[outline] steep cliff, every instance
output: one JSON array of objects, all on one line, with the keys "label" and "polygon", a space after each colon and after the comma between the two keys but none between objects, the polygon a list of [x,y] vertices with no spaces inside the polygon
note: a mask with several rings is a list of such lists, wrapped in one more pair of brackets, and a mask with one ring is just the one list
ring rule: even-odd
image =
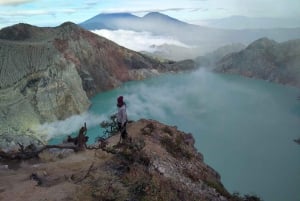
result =
[{"label": "steep cliff", "polygon": [[281,43],[278,43],[272,40],[265,38],[255,41],[251,44],[245,49],[237,53],[234,53],[223,58],[217,63],[216,71],[219,72],[238,74],[249,77],[266,80],[283,84],[286,84],[298,87],[300,87],[300,39],[296,40],[293,40]]},{"label": "steep cliff", "polygon": [[128,129],[131,142],[119,144],[119,135],[108,138],[108,143],[105,149],[89,150],[74,154],[69,152],[45,151],[40,155],[40,159],[35,165],[23,164],[21,169],[13,171],[9,166],[0,170],[0,200],[29,200],[33,201],[42,199],[49,200],[80,200],[89,201],[98,200],[133,201],[141,200],[154,201],[158,200],[165,201],[188,201],[193,200],[202,201],[206,200],[223,201],[229,200],[240,201],[241,199],[228,193],[221,183],[219,174],[213,169],[204,163],[202,154],[195,149],[193,137],[189,134],[184,133],[175,127],[162,124],[156,121],[143,119],[129,124]]},{"label": "steep cliff", "polygon": [[87,110],[90,105],[89,98],[99,92],[113,88],[126,81],[141,79],[158,74],[165,71],[172,70],[155,60],[138,53],[119,46],[111,41],[96,35],[79,27],[72,23],[68,22],[54,28],[45,28],[37,27],[25,24],[19,24],[0,30],[0,133],[1,140],[0,146],[9,144],[14,139],[18,139],[15,141],[34,140],[27,137],[33,134],[32,128],[41,123],[51,121],[64,119],[74,114],[78,114]]}]

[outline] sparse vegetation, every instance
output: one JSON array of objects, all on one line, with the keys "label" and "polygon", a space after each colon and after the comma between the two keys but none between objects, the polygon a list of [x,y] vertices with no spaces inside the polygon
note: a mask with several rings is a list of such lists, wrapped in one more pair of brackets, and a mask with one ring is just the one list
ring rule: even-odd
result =
[{"label": "sparse vegetation", "polygon": [[147,135],[151,136],[153,131],[154,131],[155,127],[153,123],[151,123],[147,124],[143,129],[142,127],[141,131],[143,135]]},{"label": "sparse vegetation", "polygon": [[224,187],[221,183],[214,181],[205,181],[205,182],[208,186],[213,188],[216,189],[217,192],[231,201],[263,201],[263,200],[259,198],[259,197],[255,195],[251,195],[247,194],[243,196],[236,192],[231,195]]},{"label": "sparse vegetation", "polygon": [[198,175],[200,174],[195,174],[195,173],[194,171],[187,168],[185,169],[184,169],[182,173],[187,177],[189,178],[194,182],[196,182],[200,180],[202,178]]},{"label": "sparse vegetation", "polygon": [[145,145],[145,143],[143,139],[141,138],[140,138],[133,140],[131,143],[127,144],[126,143],[118,153],[118,157],[120,157],[130,164],[137,163],[145,166],[149,166],[150,164],[150,159],[142,150]]},{"label": "sparse vegetation", "polygon": [[205,181],[205,182],[209,187],[213,188],[219,193],[223,196],[227,198],[231,198],[231,195],[230,194],[224,187],[221,183],[214,181]]},{"label": "sparse vegetation", "polygon": [[176,158],[180,158],[184,157],[188,159],[191,159],[193,155],[192,154],[188,149],[187,145],[184,142],[183,136],[180,134],[178,134],[175,138],[175,139],[168,136],[163,136],[160,141],[161,143],[166,149],[170,154]]},{"label": "sparse vegetation", "polygon": [[151,160],[143,150],[145,143],[143,138],[139,138],[134,140],[128,144],[120,145],[120,147],[114,147],[118,150],[115,156],[116,158],[113,165],[111,165],[114,170],[118,172],[119,177],[124,188],[128,188],[128,195],[127,200],[151,201],[164,200],[172,200],[176,201],[187,200],[202,200],[198,196],[194,195],[192,196],[186,192],[184,193],[178,190],[182,187],[177,184],[177,181],[175,182],[170,179],[162,177],[160,173],[156,172],[150,171]]},{"label": "sparse vegetation", "polygon": [[161,130],[164,132],[170,135],[171,136],[173,136],[173,131],[169,128],[171,127],[166,126]]}]

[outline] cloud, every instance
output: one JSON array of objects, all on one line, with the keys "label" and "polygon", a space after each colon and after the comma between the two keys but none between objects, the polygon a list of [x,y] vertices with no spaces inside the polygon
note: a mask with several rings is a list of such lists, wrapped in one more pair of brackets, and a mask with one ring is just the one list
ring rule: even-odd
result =
[{"label": "cloud", "polygon": [[59,13],[69,14],[74,13],[77,11],[74,9],[67,9],[49,10],[38,9],[36,10],[29,10],[11,11],[4,11],[0,12],[0,15],[3,16],[12,16],[10,17],[19,16],[24,16],[22,17],[28,16],[45,15],[55,15]]},{"label": "cloud", "polygon": [[85,0],[84,3],[89,6],[93,6],[98,4],[99,1],[97,0]]},{"label": "cloud", "polygon": [[[215,80],[215,75],[208,73],[203,69],[192,73],[188,76],[182,76],[181,79],[171,76],[163,76],[164,82],[162,82],[156,79],[152,81],[150,80],[145,83],[123,89],[125,100],[128,106],[128,116],[135,120],[142,118],[152,118],[163,122],[171,120],[173,122],[165,122],[167,123],[171,123],[179,126],[192,124],[193,125],[199,125],[199,117],[207,114],[208,110],[204,107],[212,100],[208,100],[204,94],[211,93],[209,85],[213,78]],[[176,82],[175,79],[179,79]],[[174,85],[175,81],[177,85]],[[196,108],[197,112],[194,112]]]},{"label": "cloud", "polygon": [[5,11],[0,12],[0,15],[3,16],[12,16],[10,17],[19,16],[25,16],[42,15],[46,15],[53,14],[52,12],[45,10],[25,10],[21,11]]},{"label": "cloud", "polygon": [[32,2],[37,0],[0,0],[0,5],[6,5],[13,6],[27,3]]},{"label": "cloud", "polygon": [[148,9],[142,8],[120,8],[106,9],[100,12],[105,13],[131,13],[135,14],[140,13],[159,12],[177,11],[198,11],[203,9],[204,8],[200,8],[188,7],[187,8],[181,7],[175,7],[171,8],[146,8]]},{"label": "cloud", "polygon": [[[264,111],[259,115],[254,111],[249,111],[244,114],[239,112],[245,107],[257,104],[267,103],[274,108],[278,107],[270,95],[263,90],[259,90],[250,86],[249,82],[241,81],[237,84],[236,80],[231,78],[222,76],[209,72],[203,68],[188,75],[177,76],[167,75],[135,85],[131,85],[121,91],[127,104],[129,118],[135,120],[142,118],[156,119],[156,120],[181,127],[184,126],[184,130],[191,132],[191,128],[195,129],[207,128],[207,123],[214,119],[217,121],[215,125],[221,125],[216,129],[221,129],[227,114],[231,109],[236,107],[239,109],[229,115],[238,121],[241,115],[254,117],[263,116]],[[281,112],[275,109],[274,113]],[[233,123],[230,119],[227,123]],[[245,102],[241,102],[238,100],[245,100]],[[247,120],[242,122],[247,123]]]},{"label": "cloud", "polygon": [[113,31],[107,30],[101,29],[103,30],[96,30],[92,31],[92,32],[115,42],[120,45],[132,50],[137,51],[147,51],[152,52],[156,50],[156,47],[165,44],[174,45],[184,47],[190,47],[185,44],[171,37],[153,35],[152,33],[148,32],[138,32],[126,30],[119,30]]}]

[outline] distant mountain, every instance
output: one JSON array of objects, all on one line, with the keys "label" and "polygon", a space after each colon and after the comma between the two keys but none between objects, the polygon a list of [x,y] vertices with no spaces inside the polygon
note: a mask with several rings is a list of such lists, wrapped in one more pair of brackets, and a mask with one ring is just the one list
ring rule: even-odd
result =
[{"label": "distant mountain", "polygon": [[296,40],[292,40],[280,43],[270,39],[266,38],[262,38],[255,41],[242,51],[226,56],[220,60],[217,64],[216,71],[218,72],[236,74],[270,81],[300,87],[300,39]]},{"label": "distant mountain", "polygon": [[138,17],[129,13],[122,13],[104,14],[100,14],[94,17],[79,24],[82,27],[89,30],[103,29],[107,29],[112,30],[121,29],[139,31],[146,31],[155,32],[155,30],[159,28],[158,32],[160,33],[162,31],[161,28],[166,28],[173,27],[174,30],[180,26],[185,26],[188,24],[175,19],[157,12],[152,12],[142,17]]},{"label": "distant mountain", "polygon": [[119,46],[113,42],[90,32],[72,23],[68,22],[57,27],[51,28],[36,27],[26,24],[20,24],[0,29],[0,94],[1,99],[0,110],[0,148],[15,143],[12,139],[26,144],[30,141],[41,140],[41,133],[36,133],[31,129],[43,123],[58,120],[62,120],[72,115],[84,113],[90,106],[89,98],[99,92],[116,87],[129,80],[137,80],[156,75],[162,72],[179,70],[181,64],[166,65],[144,55]]},{"label": "distant mountain", "polygon": [[296,19],[276,18],[259,18],[240,16],[229,16],[231,17],[216,19],[200,20],[199,22],[195,22],[195,23],[204,24],[207,26],[216,28],[227,29],[263,29],[284,28],[291,28],[300,27],[300,19]]},{"label": "distant mountain", "polygon": [[263,37],[267,37],[280,42],[293,39],[296,39],[300,37],[300,28],[284,28],[262,29],[233,30],[212,28],[190,24],[183,22],[160,13],[150,13],[141,18],[128,13],[116,13],[114,14],[100,14],[80,24],[83,28],[91,30],[104,29],[114,30],[119,29],[131,30],[140,32],[145,31],[150,32],[156,35],[162,35],[171,37],[185,44],[194,48],[201,48],[200,52],[198,56],[213,51],[219,47],[235,43],[241,43],[247,45],[253,41]]},{"label": "distant mountain", "polygon": [[136,23],[134,22],[139,21],[139,17],[133,15],[129,13],[115,13],[113,14],[100,14],[96,16],[91,18],[92,19],[87,20],[80,24],[79,25],[84,28],[89,30],[102,29],[106,29],[113,30],[125,28],[125,24],[127,27],[127,23],[129,25],[132,23]]}]

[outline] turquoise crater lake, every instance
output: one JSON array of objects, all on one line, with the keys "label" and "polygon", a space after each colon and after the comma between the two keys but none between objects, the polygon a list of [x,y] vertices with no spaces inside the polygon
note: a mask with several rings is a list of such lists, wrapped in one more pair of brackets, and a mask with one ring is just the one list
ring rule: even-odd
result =
[{"label": "turquoise crater lake", "polygon": [[[300,145],[296,144],[293,140],[300,137],[300,102],[296,99],[300,93],[299,89],[280,85],[259,80],[250,79],[238,76],[217,74],[200,70],[195,72],[188,73],[164,75],[144,81],[129,82],[117,89],[99,94],[92,99],[92,106],[87,116],[88,129],[89,142],[93,143],[95,137],[101,135],[102,131],[98,125],[99,121],[116,112],[116,99],[119,95],[123,95],[127,104],[128,115],[130,119],[135,120],[142,118],[151,118],[169,125],[176,125],[179,129],[192,134],[196,140],[196,147],[204,156],[205,162],[211,166],[221,174],[222,182],[230,192],[239,192],[243,194],[255,194],[267,201],[300,201]],[[60,135],[50,141],[54,142],[63,139]],[[89,123],[89,118],[93,119],[94,123]]]}]

